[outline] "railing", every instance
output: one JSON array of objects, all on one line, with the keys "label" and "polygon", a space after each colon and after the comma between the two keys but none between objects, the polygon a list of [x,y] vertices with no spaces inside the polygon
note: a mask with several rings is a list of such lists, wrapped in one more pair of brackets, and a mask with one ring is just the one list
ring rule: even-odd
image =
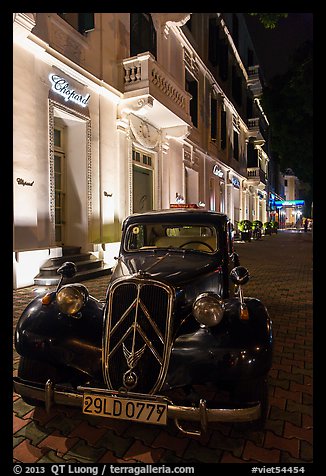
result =
[{"label": "railing", "polygon": [[248,127],[249,131],[254,131],[258,132],[259,131],[260,123],[260,119],[258,118],[252,118],[248,119]]},{"label": "railing", "polygon": [[184,90],[156,61],[154,57],[151,53],[145,53],[123,60],[123,65],[125,73],[124,78],[124,91],[126,92],[133,91],[144,88],[149,88],[149,93],[155,97],[156,93],[160,96],[158,99],[164,102],[168,102],[165,105],[169,106],[169,102],[171,102],[177,107],[182,109],[185,114],[189,115],[189,106],[191,95]]},{"label": "railing", "polygon": [[266,175],[264,171],[259,167],[249,167],[251,168],[247,168],[247,175],[248,179],[249,179],[261,182],[265,184],[266,184]]},{"label": "railing", "polygon": [[253,66],[249,66],[248,69],[248,79],[250,80],[257,77],[259,78],[259,65],[255,65]]},{"label": "railing", "polygon": [[247,71],[248,73],[247,85],[249,89],[251,89],[254,95],[255,96],[259,96],[262,92],[262,85],[260,80],[259,69],[259,65],[255,65],[253,66],[249,66]]}]

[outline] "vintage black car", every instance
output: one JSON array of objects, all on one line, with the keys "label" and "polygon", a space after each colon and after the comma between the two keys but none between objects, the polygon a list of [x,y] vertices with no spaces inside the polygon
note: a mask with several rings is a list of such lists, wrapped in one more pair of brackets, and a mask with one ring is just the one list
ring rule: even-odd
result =
[{"label": "vintage black car", "polygon": [[242,287],[249,279],[248,270],[240,265],[238,256],[233,249],[231,225],[226,215],[192,208],[177,209],[130,215],[123,223],[120,252],[110,278],[105,302],[101,302],[91,296],[84,285],[71,282],[75,271],[75,263],[67,262],[58,271],[62,277],[56,291],[35,298],[22,313],[15,332],[15,345],[20,357],[18,377],[14,378],[14,389],[25,401],[34,405],[43,404],[48,410],[54,404],[79,406],[84,414],[164,425],[171,418],[181,431],[191,435],[201,434],[211,422],[246,422],[258,427],[264,424],[267,408],[267,376],[271,366],[272,354],[272,324],[265,306],[256,298],[244,297]]}]

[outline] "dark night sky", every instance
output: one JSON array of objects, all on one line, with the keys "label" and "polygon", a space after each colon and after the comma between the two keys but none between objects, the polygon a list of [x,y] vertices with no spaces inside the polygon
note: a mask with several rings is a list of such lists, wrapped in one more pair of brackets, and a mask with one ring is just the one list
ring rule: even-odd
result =
[{"label": "dark night sky", "polygon": [[267,29],[259,22],[258,17],[253,17],[246,14],[248,29],[254,43],[257,56],[265,78],[268,81],[278,74],[283,74],[288,68],[290,56],[295,50],[299,46],[307,40],[313,40],[313,13],[289,13],[287,18],[281,19],[274,29]]}]

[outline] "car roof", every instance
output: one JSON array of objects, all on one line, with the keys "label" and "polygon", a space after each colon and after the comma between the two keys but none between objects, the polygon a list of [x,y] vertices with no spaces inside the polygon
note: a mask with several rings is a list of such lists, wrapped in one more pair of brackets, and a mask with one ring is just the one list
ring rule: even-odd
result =
[{"label": "car roof", "polygon": [[223,221],[227,219],[226,214],[218,212],[205,210],[198,208],[172,208],[168,209],[156,210],[149,211],[142,213],[136,213],[132,214],[125,219],[125,222],[134,221],[140,218],[151,218],[155,220],[155,221],[162,217],[169,219],[170,217],[174,221],[177,216],[185,218],[185,215],[192,216],[197,223],[199,219],[200,220],[206,220],[212,222],[215,220],[221,220]]}]

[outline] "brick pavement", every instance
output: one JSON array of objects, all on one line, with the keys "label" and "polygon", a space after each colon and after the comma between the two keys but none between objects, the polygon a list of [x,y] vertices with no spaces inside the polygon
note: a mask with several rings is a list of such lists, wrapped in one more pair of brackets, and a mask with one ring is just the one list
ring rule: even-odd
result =
[{"label": "brick pavement", "polygon": [[[266,306],[273,321],[275,343],[272,369],[269,376],[270,406],[265,431],[241,431],[237,425],[227,424],[216,424],[200,439],[189,438],[179,432],[172,423],[163,429],[150,425],[113,421],[99,417],[93,418],[82,415],[77,409],[63,408],[53,408],[49,415],[42,409],[29,406],[17,395],[13,394],[13,458],[14,462],[46,463],[173,463],[184,465],[201,463],[313,463],[312,320],[312,233],[280,232],[276,235],[266,236],[262,240],[249,243],[236,243],[235,248],[239,252],[241,264],[249,268],[251,279],[244,289],[246,294],[260,298]],[[35,296],[36,286],[27,287],[13,292],[14,324],[27,302]],[[107,277],[85,281],[92,294],[101,300],[105,297]],[[15,375],[18,367],[18,356],[14,350],[13,357]]]}]

